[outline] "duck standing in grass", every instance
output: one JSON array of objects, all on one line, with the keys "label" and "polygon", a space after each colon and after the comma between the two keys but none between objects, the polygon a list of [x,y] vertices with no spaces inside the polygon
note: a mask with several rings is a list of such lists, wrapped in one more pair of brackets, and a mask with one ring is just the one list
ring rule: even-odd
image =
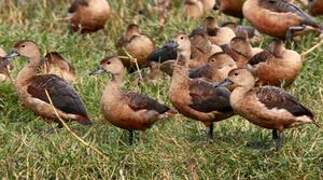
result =
[{"label": "duck standing in grass", "polygon": [[[139,66],[140,67],[149,65],[148,64],[147,59],[150,54],[154,51],[155,47],[155,46],[152,40],[147,36],[141,32],[139,26],[135,24],[130,24],[127,28],[126,32],[125,32],[117,42],[116,45],[121,55],[122,54],[127,55],[127,53],[134,58],[135,58]],[[135,63],[133,59],[122,59],[125,66],[131,68],[136,68]]]},{"label": "duck standing in grass", "polygon": [[59,116],[63,119],[76,121],[84,125],[89,125],[92,123],[88,116],[86,110],[80,97],[74,89],[63,79],[53,74],[38,75],[38,71],[41,65],[41,54],[37,44],[31,41],[20,41],[15,44],[13,51],[6,57],[11,59],[17,56],[21,56],[27,58],[29,63],[21,70],[16,78],[15,85],[18,96],[24,105],[29,108],[34,112],[50,122],[56,122],[60,125],[57,127],[62,127],[61,123],[58,119],[55,112],[52,107],[46,92],[47,91]]},{"label": "duck standing in grass", "polygon": [[323,15],[323,0],[309,0],[309,3],[308,3],[310,14],[314,16]]},{"label": "duck standing in grass", "polygon": [[62,56],[57,52],[50,52],[46,54],[45,57],[43,64],[43,72],[46,74],[55,74],[60,77],[67,81],[67,82],[72,83],[75,81],[76,77],[74,68],[68,61],[67,62],[63,56]]},{"label": "duck standing in grass", "polygon": [[204,123],[207,128],[208,126],[208,137],[211,138],[213,137],[213,127],[214,123],[228,118],[233,115],[229,100],[230,95],[230,91],[224,87],[220,87],[214,88],[213,85],[205,81],[199,80],[193,80],[188,77],[187,62],[189,61],[191,54],[191,44],[188,36],[182,33],[177,35],[176,39],[177,45],[178,43],[177,52],[178,56],[175,64],[171,83],[169,92],[169,96],[170,100],[179,112],[185,116]]},{"label": "duck standing in grass", "polygon": [[69,16],[71,23],[71,27],[74,32],[78,32],[79,31],[82,33],[86,33],[95,32],[101,29],[103,29],[111,13],[111,11],[109,3],[105,0],[74,0],[69,9],[68,10]]},{"label": "duck standing in grass", "polygon": [[295,51],[291,50],[285,48],[283,41],[279,40],[273,40],[268,49],[261,52],[257,54],[250,59],[248,63],[250,65],[249,68],[258,79],[256,85],[271,85],[280,87],[283,85],[286,87],[290,85],[298,76],[301,71],[303,64],[302,58],[300,54]]},{"label": "duck standing in grass", "polygon": [[296,32],[303,31],[307,26],[321,33],[323,29],[315,20],[295,5],[284,0],[247,0],[243,6],[243,13],[245,18],[258,30],[271,36],[282,39],[291,40],[294,36]]},{"label": "duck standing in grass", "polygon": [[143,131],[149,128],[156,122],[161,119],[166,117],[174,113],[170,108],[166,106],[161,104],[155,100],[147,96],[142,95],[135,92],[126,92],[121,90],[124,75],[126,71],[124,66],[121,60],[117,57],[108,57],[103,59],[100,63],[99,67],[94,71],[90,74],[93,75],[101,74],[107,72],[112,74],[112,80],[106,86],[103,92],[101,100],[101,109],[103,113],[105,119],[110,122],[114,125],[121,128],[129,131],[129,141],[132,145],[133,137],[133,130],[141,130]]},{"label": "duck standing in grass", "polygon": [[233,89],[230,98],[230,102],[234,112],[240,115],[248,120],[252,123],[265,128],[274,130],[272,132],[273,138],[276,142],[276,149],[280,149],[282,147],[283,137],[283,130],[285,129],[294,127],[302,124],[311,123],[318,125],[314,120],[314,114],[308,109],[298,102],[295,97],[292,96],[282,89],[271,86],[255,87],[255,77],[246,69],[235,69],[230,72],[228,77],[221,85],[230,85]]}]

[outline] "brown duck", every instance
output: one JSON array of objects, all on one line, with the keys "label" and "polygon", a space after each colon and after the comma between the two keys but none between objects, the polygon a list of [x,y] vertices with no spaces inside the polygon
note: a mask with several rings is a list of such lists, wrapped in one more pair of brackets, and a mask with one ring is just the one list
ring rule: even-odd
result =
[{"label": "brown duck", "polygon": [[189,37],[181,33],[176,36],[176,41],[178,44],[178,57],[174,66],[174,70],[170,87],[169,94],[170,100],[177,110],[182,114],[187,117],[194,119],[203,123],[209,128],[208,135],[211,139],[213,136],[213,123],[219,121],[226,119],[232,115],[232,110],[229,103],[230,91],[224,87],[220,87],[214,88],[212,84],[199,80],[193,80],[188,77],[187,67],[186,62],[189,61],[190,55],[190,42]]},{"label": "brown duck", "polygon": [[75,71],[73,66],[67,61],[66,61],[64,57],[62,56],[57,52],[50,52],[46,54],[45,57],[43,64],[43,72],[46,74],[54,74],[60,77],[70,83],[74,82],[76,78],[75,75]]},{"label": "brown duck", "polygon": [[[130,24],[127,28],[126,32],[122,35],[122,37],[118,40],[116,45],[120,53],[126,55],[125,50],[130,55],[137,60],[137,62],[140,67],[148,65],[147,64],[147,57],[154,51],[155,47],[153,41],[147,36],[141,32],[138,25],[134,24]],[[125,66],[128,67],[135,67],[135,62],[132,60],[126,59],[122,59]]]},{"label": "brown duck", "polygon": [[216,53],[210,57],[209,58],[208,63],[198,68],[193,69],[189,70],[189,77],[193,79],[199,78],[200,79],[210,82],[222,82],[227,76],[230,71],[237,68],[235,61],[228,55],[222,52],[218,52],[220,53]]},{"label": "brown duck", "polygon": [[76,121],[84,125],[89,125],[91,122],[81,99],[75,90],[63,79],[53,74],[39,75],[37,73],[41,65],[40,51],[36,43],[29,41],[20,41],[15,44],[12,53],[8,54],[6,58],[13,58],[17,56],[22,56],[27,58],[29,62],[19,73],[16,78],[15,85],[18,96],[24,105],[29,108],[34,112],[42,117],[49,122],[57,122],[61,128],[63,126],[58,119],[51,105],[46,93],[46,89],[60,117],[65,120],[71,120]]},{"label": "brown duck", "polygon": [[106,0],[74,0],[69,9],[68,10],[69,15],[71,23],[71,27],[74,32],[80,31],[82,33],[96,32],[97,31],[104,28],[105,25],[111,13],[111,10],[109,4]]},{"label": "brown duck", "polygon": [[313,123],[317,125],[314,121],[314,114],[308,109],[298,102],[296,98],[279,88],[271,86],[255,87],[255,78],[247,69],[235,69],[230,72],[228,78],[221,85],[231,85],[234,89],[231,94],[230,98],[230,102],[234,112],[245,118],[252,123],[267,129],[273,129],[273,138],[276,142],[276,149],[280,149],[282,145],[283,130],[307,123]]},{"label": "brown duck", "polygon": [[195,19],[199,18],[204,15],[204,6],[202,0],[185,0],[184,5],[184,7],[185,15],[190,18]]},{"label": "brown duck", "polygon": [[215,9],[217,9],[223,13],[227,15],[228,15],[239,18],[243,18],[243,14],[242,11],[243,3],[247,0],[217,0],[215,5],[214,8]]},{"label": "brown duck", "polygon": [[300,72],[303,64],[302,59],[300,54],[295,51],[286,49],[283,42],[280,40],[274,40],[270,45],[268,50],[265,50],[257,54],[250,59],[248,63],[252,66],[250,69],[258,79],[257,81],[257,85],[271,85],[281,87],[281,85],[288,86],[296,79]]},{"label": "brown duck", "polygon": [[309,3],[308,3],[310,14],[314,16],[323,15],[323,0],[309,0]]},{"label": "brown duck", "polygon": [[288,40],[292,39],[296,32],[303,31],[307,27],[312,28],[322,33],[322,27],[311,17],[305,13],[298,7],[284,0],[247,0],[243,6],[243,13],[245,18],[258,30],[271,36],[279,38]]},{"label": "brown duck", "polygon": [[97,70],[93,71],[91,75],[101,74],[105,72],[108,72],[112,74],[112,80],[106,86],[101,99],[101,109],[105,119],[110,122],[114,125],[120,128],[125,129],[129,131],[129,137],[130,143],[132,143],[133,135],[133,130],[141,130],[143,131],[149,128],[156,122],[167,115],[172,113],[172,110],[166,106],[161,104],[155,100],[147,96],[142,95],[135,92],[126,92],[121,90],[121,88],[125,71],[124,65],[118,57],[107,57],[102,60]]}]

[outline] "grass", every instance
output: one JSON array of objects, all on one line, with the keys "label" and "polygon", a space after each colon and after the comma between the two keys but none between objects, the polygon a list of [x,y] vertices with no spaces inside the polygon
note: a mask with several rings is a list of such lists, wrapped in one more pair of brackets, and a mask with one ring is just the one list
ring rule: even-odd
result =
[{"label": "grass", "polygon": [[[145,33],[151,36],[158,45],[172,38],[178,30],[188,32],[198,25],[198,21],[188,20],[183,19],[181,0],[176,0],[170,13],[171,17],[162,32],[158,31],[156,15],[138,16],[136,12],[140,9],[146,7],[144,1],[108,0],[118,16],[108,23],[104,31],[87,35],[73,34],[68,31],[68,23],[60,20],[65,14],[70,2],[66,0],[37,0],[21,1],[8,8],[0,7],[0,46],[9,51],[15,41],[25,39],[34,40],[39,44],[43,54],[55,50],[63,53],[65,57],[73,63],[77,70],[78,78],[75,87],[81,95],[92,118],[96,123],[91,127],[83,127],[77,124],[68,124],[74,131],[93,146],[98,147],[110,160],[106,160],[81,144],[65,129],[60,130],[56,133],[44,136],[44,132],[52,126],[42,121],[29,110],[22,107],[11,84],[5,83],[0,85],[0,170],[0,177],[7,179],[44,178],[48,179],[59,178],[77,179],[81,178],[88,179],[96,178],[115,179],[194,179],[198,177],[202,179],[323,179],[323,131],[312,125],[307,125],[285,131],[286,141],[282,150],[278,152],[273,151],[270,131],[262,129],[237,116],[225,121],[216,124],[214,132],[216,137],[213,143],[208,143],[206,139],[205,128],[201,123],[179,116],[159,123],[144,133],[140,133],[140,140],[132,146],[126,145],[127,134],[122,130],[104,122],[99,110],[99,102],[102,90],[108,78],[104,77],[94,78],[87,75],[104,56],[116,54],[114,43],[127,24],[133,22],[139,23]],[[322,122],[323,96],[323,66],[322,59],[323,53],[322,48],[309,54],[301,74],[293,85],[288,91],[296,96],[316,113],[317,120]],[[155,84],[145,84],[139,86],[133,82],[134,77],[130,75],[127,78],[126,89],[140,91],[169,104],[167,96],[169,85],[169,79],[162,80]],[[315,44],[314,35],[308,34],[296,43],[289,45],[301,53]],[[26,62],[18,59],[15,63],[14,76]],[[261,45],[267,44],[269,39],[268,36]],[[228,18],[221,16],[221,21]]]}]

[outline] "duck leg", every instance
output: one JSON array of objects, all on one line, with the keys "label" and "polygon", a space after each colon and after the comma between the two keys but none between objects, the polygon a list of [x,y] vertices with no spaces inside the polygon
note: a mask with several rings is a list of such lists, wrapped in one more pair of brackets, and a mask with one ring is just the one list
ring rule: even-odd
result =
[{"label": "duck leg", "polygon": [[300,31],[302,31],[306,28],[303,26],[292,26],[288,28],[286,35],[286,41],[291,41],[293,38],[295,32]]},{"label": "duck leg", "polygon": [[132,145],[133,143],[133,137],[134,135],[133,130],[128,130],[129,134],[129,144]]},{"label": "duck leg", "polygon": [[275,129],[272,131],[273,140],[275,141],[276,145],[276,150],[280,150],[282,148],[283,142],[283,134],[282,132]]},{"label": "duck leg", "polygon": [[208,128],[208,137],[209,139],[213,139],[213,131],[214,125],[212,122]]}]

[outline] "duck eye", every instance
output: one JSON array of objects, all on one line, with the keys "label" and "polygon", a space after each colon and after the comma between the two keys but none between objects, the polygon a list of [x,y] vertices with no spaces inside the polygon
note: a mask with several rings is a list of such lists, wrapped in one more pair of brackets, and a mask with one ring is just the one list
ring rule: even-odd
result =
[{"label": "duck eye", "polygon": [[236,76],[238,76],[238,73],[233,74]]},{"label": "duck eye", "polygon": [[182,36],[179,38],[182,40],[185,38]]},{"label": "duck eye", "polygon": [[21,45],[22,48],[26,48],[25,47],[24,43],[23,45]]},{"label": "duck eye", "polygon": [[274,4],[276,2],[273,0],[269,0],[269,3]]},{"label": "duck eye", "polygon": [[106,64],[109,65],[112,63],[109,61],[108,60]]}]

